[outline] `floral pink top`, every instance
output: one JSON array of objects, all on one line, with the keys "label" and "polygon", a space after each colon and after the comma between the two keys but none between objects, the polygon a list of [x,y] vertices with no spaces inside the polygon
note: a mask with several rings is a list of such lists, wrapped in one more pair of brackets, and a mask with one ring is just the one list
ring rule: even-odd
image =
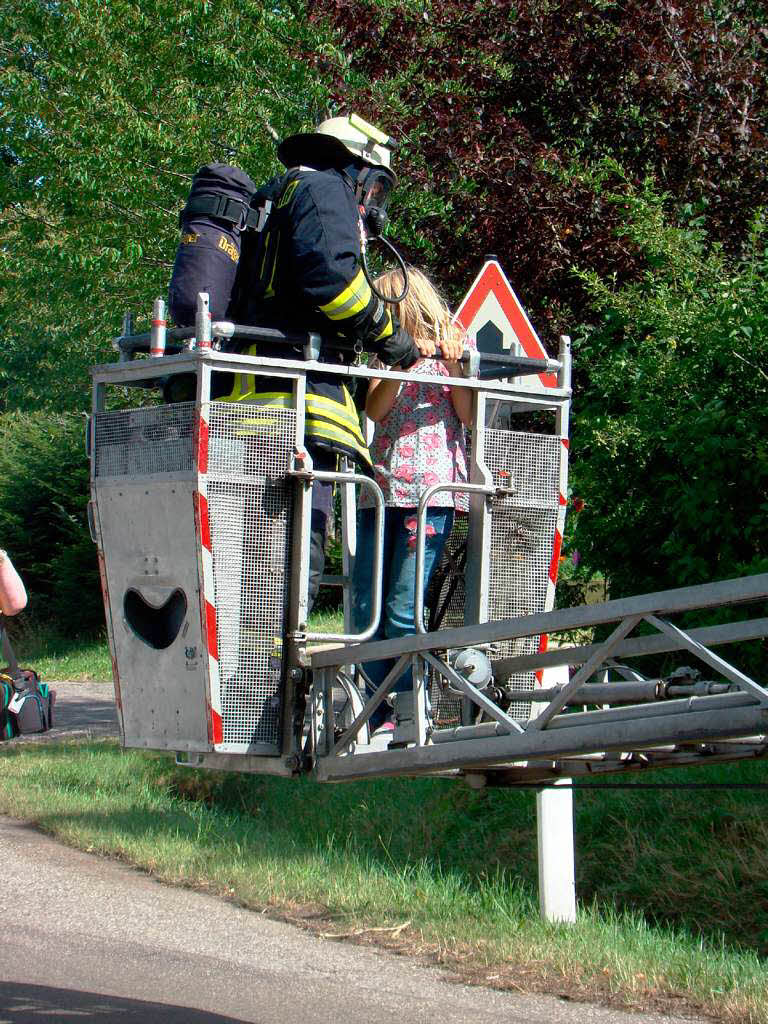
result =
[{"label": "floral pink top", "polygon": [[[444,482],[466,482],[468,478],[464,427],[453,406],[450,386],[410,381],[402,383],[393,405],[388,414],[375,425],[375,433],[370,449],[377,482],[382,489],[386,506],[416,507],[424,490],[431,485]],[[434,494],[428,503],[429,507],[454,507],[460,512],[468,509],[467,495],[460,492],[445,491]],[[412,367],[413,371],[443,379],[450,376],[447,369],[438,360],[421,360]],[[362,489],[360,506],[364,508],[374,506],[368,490]]]}]

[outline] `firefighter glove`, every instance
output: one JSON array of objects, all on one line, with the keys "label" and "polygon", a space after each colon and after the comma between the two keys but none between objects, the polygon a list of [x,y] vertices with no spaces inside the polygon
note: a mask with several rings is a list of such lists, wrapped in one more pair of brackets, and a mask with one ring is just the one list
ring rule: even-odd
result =
[{"label": "firefighter glove", "polygon": [[397,364],[403,369],[407,369],[422,357],[411,335],[402,326],[398,331],[385,341],[377,352],[380,359],[385,363],[391,366]]}]

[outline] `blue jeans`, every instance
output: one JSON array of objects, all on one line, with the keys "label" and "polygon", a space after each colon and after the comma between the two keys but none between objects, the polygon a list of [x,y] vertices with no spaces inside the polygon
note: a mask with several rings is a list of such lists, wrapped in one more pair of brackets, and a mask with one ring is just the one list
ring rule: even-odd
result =
[{"label": "blue jeans", "polygon": [[[382,613],[378,631],[372,639],[386,639],[413,634],[416,555],[416,508],[385,507],[382,594]],[[368,627],[371,617],[373,557],[375,530],[375,513],[373,509],[361,509],[358,514],[357,550],[352,580],[353,624],[356,633]],[[427,519],[424,570],[424,587],[425,591],[441,556],[452,527],[454,515],[454,508],[428,508]],[[395,663],[392,659],[365,663],[364,667],[374,687],[378,687]],[[399,678],[390,692],[402,692],[412,687],[412,673],[409,667]],[[375,730],[388,716],[388,708],[384,703],[371,715],[370,724]],[[372,695],[373,689],[368,689],[368,696]]]}]

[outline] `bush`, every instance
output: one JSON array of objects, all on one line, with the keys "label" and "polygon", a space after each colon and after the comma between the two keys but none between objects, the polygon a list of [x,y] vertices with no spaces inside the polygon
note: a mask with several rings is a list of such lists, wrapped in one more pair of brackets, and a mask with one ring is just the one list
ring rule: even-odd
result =
[{"label": "bush", "polygon": [[643,268],[638,253],[612,230],[622,218],[591,183],[559,177],[553,169],[612,155],[637,182],[648,172],[679,208],[708,196],[707,221],[710,234],[736,252],[755,209],[767,201],[768,89],[764,9],[752,0],[732,0],[718,5],[702,0],[673,5],[641,0],[629,4],[530,0],[432,0],[424,4],[390,0],[314,0],[310,17],[318,27],[331,24],[340,38],[345,59],[335,61],[319,50],[312,56],[320,73],[333,75],[333,96],[340,108],[356,110],[403,140],[396,167],[401,182],[394,205],[396,234],[414,262],[431,266],[454,298],[462,294],[486,253],[498,253],[541,336],[555,337],[582,317],[586,295],[568,269],[577,261],[601,272],[635,278]]},{"label": "bush", "polygon": [[0,495],[0,535],[24,579],[30,595],[29,614],[40,622],[53,619],[62,630],[71,633],[91,632],[103,626],[104,618],[99,581],[96,549],[88,533],[86,513],[89,468],[83,445],[84,419],[78,414],[28,413],[15,412],[0,414],[0,480],[4,481]]},{"label": "bush", "polygon": [[612,597],[739,576],[768,570],[768,539],[764,525],[768,502],[768,255],[765,217],[757,217],[741,258],[727,257],[718,245],[709,244],[694,209],[686,226],[671,226],[665,215],[664,201],[649,188],[631,189],[607,198],[626,207],[629,234],[644,252],[649,268],[641,281],[620,286],[589,272],[581,275],[589,291],[596,315],[575,340],[575,360],[584,386],[576,402],[572,452],[575,490],[587,503],[578,518],[573,541],[590,568],[609,576]]}]

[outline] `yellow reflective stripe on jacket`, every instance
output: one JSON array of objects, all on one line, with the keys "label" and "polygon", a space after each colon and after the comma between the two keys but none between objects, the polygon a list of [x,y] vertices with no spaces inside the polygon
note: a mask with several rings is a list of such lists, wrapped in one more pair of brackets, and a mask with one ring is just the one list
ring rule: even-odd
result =
[{"label": "yellow reflective stripe on jacket", "polygon": [[277,205],[279,209],[287,205],[292,199],[301,179],[300,178],[296,178],[288,183],[279,199]]},{"label": "yellow reflective stripe on jacket", "polygon": [[231,393],[216,400],[226,402],[238,402],[244,400],[252,392],[253,380],[253,375],[245,373],[237,373],[233,375],[233,387]]},{"label": "yellow reflective stripe on jacket", "polygon": [[238,400],[250,404],[258,406],[265,406],[290,409],[294,408],[293,396],[289,393],[283,392],[257,392],[250,390],[241,396]]},{"label": "yellow reflective stripe on jacket", "polygon": [[[361,430],[357,410],[348,389],[342,385],[343,402],[318,394],[307,392],[305,396],[305,437],[307,441],[323,440],[335,445],[340,449],[362,459],[368,466],[373,465]],[[217,401],[253,406],[265,411],[269,409],[294,409],[294,399],[291,392],[279,392],[253,391],[255,376],[248,374],[235,374],[236,381],[232,393]],[[245,419],[237,425],[237,434],[254,434],[269,423],[268,416]],[[247,390],[242,387],[240,378],[248,379]]]},{"label": "yellow reflective stripe on jacket", "polygon": [[361,268],[349,285],[344,288],[337,296],[328,303],[318,308],[332,320],[340,320],[352,317],[366,308],[371,298],[371,290]]},{"label": "yellow reflective stripe on jacket", "polygon": [[348,424],[336,418],[325,415],[316,415],[308,407],[305,422],[305,431],[308,437],[313,436],[320,424],[325,428],[336,431],[345,436],[348,443],[363,451],[367,451],[367,446],[361,433],[350,428]]},{"label": "yellow reflective stripe on jacket", "polygon": [[358,442],[346,429],[336,427],[324,420],[319,420],[308,416],[305,423],[305,435],[307,440],[325,440],[331,442],[341,448],[346,450],[362,459],[370,466],[372,461],[366,445]]},{"label": "yellow reflective stripe on jacket", "polygon": [[[270,392],[254,391],[254,376],[250,374],[237,374],[235,385],[231,393],[218,399],[219,402],[252,404],[258,406],[268,406],[292,409],[294,405],[292,393],[282,392]],[[246,378],[245,387],[239,378]]]},{"label": "yellow reflective stripe on jacket", "polygon": [[307,394],[305,403],[307,414],[317,417],[325,418],[351,431],[362,443],[363,439],[356,410],[352,412],[346,407],[323,396],[312,394]]},{"label": "yellow reflective stripe on jacket", "polygon": [[393,332],[393,326],[390,312],[387,308],[385,312],[385,325],[373,341],[378,342],[390,336]]},{"label": "yellow reflective stripe on jacket", "polygon": [[269,415],[266,406],[264,413],[260,416],[250,416],[242,419],[238,419],[234,427],[234,435],[239,438],[244,437],[256,437],[267,432],[273,433],[276,427],[280,427],[280,421],[273,415]]},{"label": "yellow reflective stripe on jacket", "polygon": [[307,394],[305,405],[307,414],[312,416],[326,419],[343,427],[352,433],[359,443],[364,444],[364,438],[361,430],[357,411],[349,395],[345,390],[346,407],[342,407],[339,403],[320,395],[312,394]]}]

